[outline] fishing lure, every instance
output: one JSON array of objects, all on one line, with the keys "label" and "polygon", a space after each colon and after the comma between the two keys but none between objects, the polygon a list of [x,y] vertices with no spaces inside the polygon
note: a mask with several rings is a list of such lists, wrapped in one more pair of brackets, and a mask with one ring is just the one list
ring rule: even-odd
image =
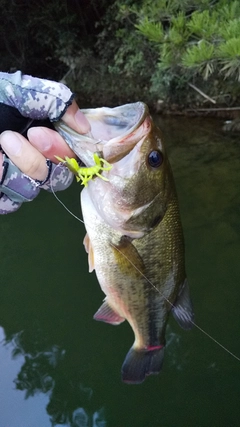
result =
[{"label": "fishing lure", "polygon": [[75,175],[78,182],[81,181],[81,185],[88,186],[88,182],[92,179],[93,179],[97,176],[105,181],[109,181],[106,177],[102,176],[101,173],[103,171],[109,171],[112,167],[112,165],[102,158],[99,157],[97,153],[93,153],[93,160],[94,158],[95,165],[94,165],[90,167],[80,167],[76,159],[67,157],[67,156],[63,159],[57,156],[55,156],[57,160],[58,160],[65,164]]}]

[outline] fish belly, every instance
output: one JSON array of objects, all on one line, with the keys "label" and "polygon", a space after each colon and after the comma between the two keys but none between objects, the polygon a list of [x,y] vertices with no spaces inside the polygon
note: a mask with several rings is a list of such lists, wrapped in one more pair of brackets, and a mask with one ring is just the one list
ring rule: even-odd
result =
[{"label": "fish belly", "polygon": [[82,211],[88,238],[88,254],[91,259],[89,263],[92,269],[94,268],[100,285],[106,297],[105,301],[110,308],[105,305],[95,316],[96,320],[101,320],[116,324],[119,323],[113,315],[111,317],[111,309],[122,318],[126,319],[132,327],[135,337],[134,347],[140,349],[159,345],[159,327],[153,327],[155,314],[163,313],[163,309],[159,311],[159,304],[155,301],[156,310],[153,306],[152,301],[161,299],[160,297],[149,284],[144,274],[144,263],[136,248],[130,241],[126,241],[121,234],[111,229],[101,218],[94,206],[87,189],[83,189],[81,196]]}]

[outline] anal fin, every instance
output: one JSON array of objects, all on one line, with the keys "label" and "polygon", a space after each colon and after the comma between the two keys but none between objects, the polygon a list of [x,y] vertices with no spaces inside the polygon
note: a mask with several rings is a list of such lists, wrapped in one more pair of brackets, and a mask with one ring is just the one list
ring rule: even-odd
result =
[{"label": "anal fin", "polygon": [[95,313],[94,318],[95,320],[100,321],[114,325],[117,325],[123,322],[125,319],[122,317],[111,308],[107,301],[104,301],[104,302],[97,312]]}]

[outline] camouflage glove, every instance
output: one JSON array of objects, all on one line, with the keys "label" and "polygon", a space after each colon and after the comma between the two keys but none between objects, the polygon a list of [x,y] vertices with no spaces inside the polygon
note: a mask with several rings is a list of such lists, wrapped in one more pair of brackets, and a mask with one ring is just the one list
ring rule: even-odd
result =
[{"label": "camouflage glove", "polygon": [[50,121],[56,121],[60,119],[73,100],[74,96],[70,90],[63,84],[22,74],[19,70],[18,72],[12,74],[6,73],[0,73],[0,103],[13,107],[19,111],[22,116],[36,120],[50,119]]},{"label": "camouflage glove", "polygon": [[73,175],[67,168],[62,165],[56,165],[46,158],[46,162],[48,169],[48,173],[46,178],[44,181],[34,180],[21,172],[5,154],[3,154],[3,171],[2,178],[0,182],[0,214],[5,214],[16,211],[21,205],[24,202],[32,201],[39,193],[41,189],[59,191],[66,189],[71,184],[73,179]]},{"label": "camouflage glove", "polygon": [[[73,98],[73,94],[65,85],[55,82],[24,75],[19,71],[13,74],[0,73],[0,132],[7,130],[14,130],[19,132],[24,135],[29,127],[43,125],[51,128],[51,122],[59,120],[72,102]],[[31,201],[38,195],[41,188],[48,190],[52,188],[56,191],[63,190],[71,184],[73,177],[72,173],[63,166],[52,164],[52,162],[46,159],[48,171],[45,181],[35,180],[24,174],[23,174],[4,153],[1,155],[3,172],[0,181],[0,214],[5,214],[17,210],[24,201]]]}]

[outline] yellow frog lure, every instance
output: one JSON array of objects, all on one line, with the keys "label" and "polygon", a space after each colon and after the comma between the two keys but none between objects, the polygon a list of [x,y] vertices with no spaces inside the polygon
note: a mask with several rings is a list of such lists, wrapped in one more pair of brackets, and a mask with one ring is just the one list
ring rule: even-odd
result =
[{"label": "yellow frog lure", "polygon": [[66,165],[75,175],[78,182],[81,181],[81,185],[88,186],[88,182],[93,179],[97,176],[105,181],[109,181],[106,177],[102,176],[101,173],[103,171],[109,171],[112,167],[112,165],[102,158],[99,157],[97,153],[93,153],[93,159],[95,163],[93,166],[89,167],[80,167],[76,159],[74,158],[70,158],[66,156],[65,159],[63,159],[57,156],[55,156],[57,160],[58,160]]}]

